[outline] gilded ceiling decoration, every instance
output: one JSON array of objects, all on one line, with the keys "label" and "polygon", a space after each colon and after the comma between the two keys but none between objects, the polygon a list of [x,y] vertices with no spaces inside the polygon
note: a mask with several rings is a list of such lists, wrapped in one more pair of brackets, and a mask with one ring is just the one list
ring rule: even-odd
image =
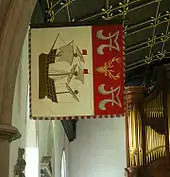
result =
[{"label": "gilded ceiling decoration", "polygon": [[102,24],[110,24],[123,23],[124,29],[125,44],[126,66],[125,65],[126,73],[126,79],[127,83],[136,82],[134,83],[138,85],[143,83],[148,74],[153,75],[151,71],[155,65],[163,64],[168,62],[170,55],[170,11],[169,0],[39,0],[38,2],[32,18],[32,25],[37,26],[40,24],[55,26],[82,25],[87,25],[91,24],[95,25]]}]

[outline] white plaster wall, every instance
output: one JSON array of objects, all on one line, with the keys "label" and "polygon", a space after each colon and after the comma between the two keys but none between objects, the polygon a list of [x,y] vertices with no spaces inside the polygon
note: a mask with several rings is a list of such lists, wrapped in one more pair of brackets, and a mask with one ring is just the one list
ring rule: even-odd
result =
[{"label": "white plaster wall", "polygon": [[[39,156],[39,161],[41,162],[42,157],[45,155],[52,155],[53,157],[52,161],[53,161],[54,176],[52,177],[60,177],[60,172],[61,158],[63,149],[65,149],[66,153],[66,159],[68,163],[68,155],[69,143],[64,131],[64,130],[60,121],[50,121],[46,120],[42,121],[43,120],[39,121],[38,122],[38,138]],[[68,164],[67,165],[68,167]]]},{"label": "white plaster wall", "polygon": [[114,118],[112,119],[99,119],[81,120],[77,122],[77,133],[76,131],[77,136],[75,140],[70,144],[70,177],[124,177],[124,169],[126,164],[125,137],[125,118]]},{"label": "white plaster wall", "polygon": [[9,177],[13,177],[13,172],[14,166],[16,163],[16,162],[18,155],[18,147],[20,147],[25,148],[26,142],[26,119],[26,115],[27,101],[26,103],[27,94],[28,74],[28,35],[27,35],[24,43],[22,52],[21,57],[20,65],[18,70],[16,82],[15,89],[13,104],[12,121],[12,125],[16,127],[20,132],[22,135],[22,137],[21,138],[17,140],[12,142],[10,146],[10,164]]},{"label": "white plaster wall", "polygon": [[[50,121],[46,120],[40,120],[42,121],[38,121],[38,140],[39,154],[39,158],[40,162],[42,158],[44,155],[47,155],[47,143],[48,133],[48,129]],[[51,138],[53,137],[48,137]]]},{"label": "white plaster wall", "polygon": [[[53,154],[54,142],[54,130],[52,124],[53,123],[49,120],[28,120],[27,123],[27,148],[38,148],[38,165],[39,177],[40,175],[40,164],[42,159],[44,155],[55,155]],[[31,166],[31,165],[35,166],[33,162],[30,161],[30,165],[29,163],[30,168],[27,170],[31,169]],[[30,173],[29,171],[28,174]]]},{"label": "white plaster wall", "polygon": [[26,122],[26,147],[29,148],[37,148],[38,146],[38,142],[39,144],[37,137],[38,139],[38,134],[36,133],[38,133],[36,129],[37,127],[37,121],[33,120],[28,118]]},{"label": "white plaster wall", "polygon": [[[37,121],[33,120],[32,120],[28,118],[26,124],[26,155],[25,159],[27,164],[25,169],[25,173],[26,177],[32,176],[37,177],[39,177],[39,156],[38,139],[38,133],[36,127],[37,129]],[[29,112],[29,109],[28,110]]]},{"label": "white plaster wall", "polygon": [[70,144],[65,134],[64,129],[61,123],[61,121],[54,121],[54,126],[55,134],[54,138],[55,142],[54,140],[55,148],[55,177],[60,177],[60,172],[61,162],[62,152],[64,148],[66,153],[67,171],[67,177],[69,176],[69,170],[68,172],[69,168],[69,144]]}]

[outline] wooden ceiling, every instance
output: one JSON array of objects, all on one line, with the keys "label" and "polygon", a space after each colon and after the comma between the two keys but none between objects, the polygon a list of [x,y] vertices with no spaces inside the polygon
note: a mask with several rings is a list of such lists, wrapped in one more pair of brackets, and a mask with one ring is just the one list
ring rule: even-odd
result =
[{"label": "wooden ceiling", "polygon": [[169,62],[170,52],[170,28],[169,30],[170,22],[170,9],[169,0],[38,0],[37,4],[32,17],[32,26],[46,25],[53,26],[85,25],[112,24],[122,23],[124,27],[125,41],[126,65],[126,85],[138,85],[145,84],[145,82],[148,78],[152,78],[155,65],[160,65]]}]

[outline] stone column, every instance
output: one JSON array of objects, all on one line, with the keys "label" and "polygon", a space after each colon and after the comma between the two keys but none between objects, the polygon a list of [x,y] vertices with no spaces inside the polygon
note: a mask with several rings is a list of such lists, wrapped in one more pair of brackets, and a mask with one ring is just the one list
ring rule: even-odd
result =
[{"label": "stone column", "polygon": [[10,146],[10,142],[13,140],[20,138],[21,136],[19,132],[16,128],[9,125],[0,125],[0,152],[1,156],[0,161],[0,167],[1,175],[4,177],[8,177],[9,175],[9,158]]},{"label": "stone column", "polygon": [[36,2],[36,0],[2,0],[0,3],[0,157],[0,176],[5,177],[9,177],[9,164],[10,142],[16,139],[21,136],[17,129],[11,125],[12,119],[12,112],[13,98],[18,67],[20,58],[20,54],[22,49],[22,47],[31,16]]}]

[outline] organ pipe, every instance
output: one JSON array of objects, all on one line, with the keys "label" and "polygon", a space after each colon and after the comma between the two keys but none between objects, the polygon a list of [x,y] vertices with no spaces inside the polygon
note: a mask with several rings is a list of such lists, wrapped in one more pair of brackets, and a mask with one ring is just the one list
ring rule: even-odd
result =
[{"label": "organ pipe", "polygon": [[[143,142],[142,127],[142,120],[141,116],[140,111],[138,108],[137,104],[133,104],[130,109],[128,116],[129,138],[129,156],[130,166],[142,166],[144,161],[143,157],[142,140]],[[146,146],[146,150],[145,155],[146,153],[145,161],[146,159],[146,165],[159,158],[165,156],[166,152],[165,146],[166,148],[165,134],[162,133],[156,130],[155,130],[153,125],[149,123],[147,123],[144,128],[145,132]],[[144,103],[144,119],[148,122],[155,122],[153,121],[160,119],[158,120],[164,121],[165,117],[164,116],[163,97],[163,93],[161,91],[157,96],[157,97],[151,100]]]}]

